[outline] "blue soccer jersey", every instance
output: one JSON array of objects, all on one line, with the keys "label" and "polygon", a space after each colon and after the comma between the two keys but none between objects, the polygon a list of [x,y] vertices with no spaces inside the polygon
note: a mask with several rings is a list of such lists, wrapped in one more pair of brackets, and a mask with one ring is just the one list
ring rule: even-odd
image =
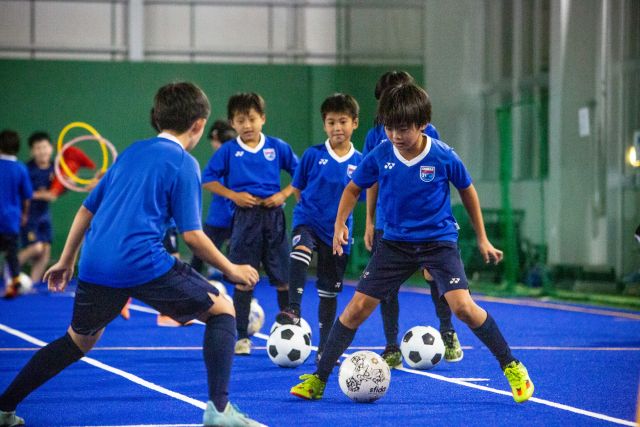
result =
[{"label": "blue soccer jersey", "polygon": [[[27,163],[27,167],[32,185],[34,191],[43,190],[48,190],[50,187],[54,177],[54,169],[52,164],[46,168],[40,168],[33,159]],[[29,212],[29,223],[33,224],[46,221],[50,221],[49,202],[42,200],[32,200]]]},{"label": "blue soccer jersey", "polygon": [[222,145],[210,160],[204,172],[206,179],[204,183],[217,181],[226,187],[236,192],[247,192],[259,198],[267,198],[281,190],[280,181],[280,171],[285,170],[293,177],[299,160],[290,146],[285,142],[277,138],[261,134],[259,145],[253,148],[243,143],[239,137]]},{"label": "blue soccer jersey", "polygon": [[449,181],[458,189],[468,188],[472,182],[471,178],[464,165],[453,149],[442,142],[427,136],[427,141],[424,151],[414,159],[407,161],[390,142],[381,144],[365,157],[353,176],[353,182],[361,188],[367,188],[377,182],[379,186],[378,199],[385,218],[383,238],[388,240],[420,242],[431,241],[457,241],[458,226],[451,211]]},{"label": "blue soccer jersey", "polygon": [[16,156],[0,154],[0,233],[5,234],[18,234],[20,229],[20,223],[22,212],[22,205],[23,201],[32,197],[32,186],[27,169],[24,164],[18,161]]},{"label": "blue soccer jersey", "polygon": [[[293,228],[302,225],[307,225],[313,228],[316,234],[325,244],[332,246],[335,220],[342,192],[350,180],[353,173],[362,160],[362,154],[354,149],[353,145],[348,153],[340,157],[333,151],[328,140],[323,144],[315,145],[306,150],[296,171],[292,185],[301,192],[300,200],[293,210]],[[353,219],[351,214],[346,222],[351,237]],[[345,254],[350,252],[350,244],[344,247]]]},{"label": "blue soccer jersey", "polygon": [[[365,142],[362,153],[364,157],[378,145],[383,142],[389,142],[383,125],[380,124],[370,129],[366,135]],[[384,214],[380,204],[380,199],[378,198],[376,206],[376,220],[375,229],[380,230],[384,229]],[[425,129],[425,133],[432,138],[439,140],[440,138],[436,128],[431,124],[429,123]]]},{"label": "blue soccer jersey", "polygon": [[[230,228],[232,224],[233,213],[236,206],[229,200],[216,194],[212,194],[212,198],[210,204],[208,214],[205,223],[213,227],[220,228]],[[211,170],[207,168],[203,171],[202,179],[203,183],[210,182],[216,180],[211,174]],[[222,182],[226,184],[226,180]]]},{"label": "blue soccer jersey", "polygon": [[172,135],[163,132],[158,137],[134,143],[123,152],[83,203],[94,215],[86,235],[79,263],[79,278],[85,282],[113,287],[129,287],[146,283],[166,273],[176,261],[163,247],[163,239],[172,217],[180,233],[201,229],[201,184],[198,163],[179,143]]}]

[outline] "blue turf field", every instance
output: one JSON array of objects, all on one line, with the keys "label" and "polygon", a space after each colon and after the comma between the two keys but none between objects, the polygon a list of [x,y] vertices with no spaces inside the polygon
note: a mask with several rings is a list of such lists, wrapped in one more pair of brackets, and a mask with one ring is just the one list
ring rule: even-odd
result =
[{"label": "blue turf field", "polygon": [[[250,357],[236,358],[231,385],[231,400],[255,419],[272,426],[411,426],[434,425],[461,426],[549,426],[634,425],[640,370],[640,313],[583,306],[543,303],[532,300],[507,300],[480,298],[480,304],[491,312],[516,354],[526,365],[536,386],[535,400],[520,405],[514,403],[508,392],[508,385],[491,354],[465,326],[455,322],[465,353],[464,360],[455,364],[441,363],[426,373],[393,370],[389,392],[374,404],[353,404],[339,389],[336,374],[331,379],[323,400],[316,402],[302,401],[287,394],[299,374],[314,371],[313,356],[302,366],[294,369],[279,368],[271,363],[264,349],[265,336],[252,339],[256,348]],[[18,410],[30,426],[68,426],[199,425],[206,396],[205,372],[201,354],[202,325],[179,328],[160,328],[155,326],[155,316],[138,307],[129,321],[118,319],[111,324],[96,349],[88,355],[91,364],[80,362],[69,368],[26,399]],[[38,343],[51,341],[63,333],[71,317],[72,296],[40,293],[0,303],[0,389],[4,389],[32,354]],[[438,326],[430,297],[419,290],[408,289],[401,294],[401,332],[419,324]],[[377,312],[358,332],[351,351],[362,347],[379,349],[384,343],[380,318]],[[275,291],[265,283],[260,283],[255,293],[265,311],[267,320],[262,332],[266,332],[276,314]],[[317,295],[309,283],[302,311],[317,336],[316,304]],[[340,299],[340,311],[354,291],[348,285]]]}]

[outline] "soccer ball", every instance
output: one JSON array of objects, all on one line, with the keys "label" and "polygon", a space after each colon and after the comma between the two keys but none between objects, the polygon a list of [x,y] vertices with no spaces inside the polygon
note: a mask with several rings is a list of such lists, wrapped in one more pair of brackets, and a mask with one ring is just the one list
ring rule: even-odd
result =
[{"label": "soccer ball", "polygon": [[[311,341],[311,337],[312,335],[310,326],[306,320],[302,318],[300,318],[300,324],[299,326],[303,329],[304,333],[308,335],[309,337],[309,341]],[[270,334],[272,334],[278,327],[285,326],[276,321],[271,326],[270,330]]]},{"label": "soccer ball", "polygon": [[20,286],[18,290],[19,294],[27,294],[31,292],[33,285],[33,283],[30,277],[30,276],[23,272],[19,273],[19,278]]},{"label": "soccer ball", "polygon": [[225,285],[222,283],[218,281],[214,280],[208,280],[209,283],[218,290],[220,295],[226,298],[228,301],[233,302],[233,299],[229,296]]},{"label": "soccer ball", "polygon": [[263,308],[259,304],[257,299],[253,298],[251,302],[250,309],[248,328],[248,335],[252,336],[256,333],[258,333],[264,324],[265,316]]},{"label": "soccer ball", "polygon": [[311,344],[309,336],[303,330],[300,326],[294,325],[284,325],[277,328],[269,337],[267,341],[267,351],[270,359],[277,365],[283,367],[295,367],[301,365],[308,357],[311,351]]},{"label": "soccer ball", "polygon": [[382,397],[387,391],[389,387],[391,376],[389,367],[381,356],[371,351],[358,351],[349,356],[342,362],[339,372],[339,385],[344,394],[356,402],[372,402]]},{"label": "soccer ball", "polygon": [[430,326],[415,326],[405,333],[400,346],[403,357],[406,362],[411,368],[420,369],[430,369],[440,362],[444,355],[445,350],[443,342],[439,331]]}]

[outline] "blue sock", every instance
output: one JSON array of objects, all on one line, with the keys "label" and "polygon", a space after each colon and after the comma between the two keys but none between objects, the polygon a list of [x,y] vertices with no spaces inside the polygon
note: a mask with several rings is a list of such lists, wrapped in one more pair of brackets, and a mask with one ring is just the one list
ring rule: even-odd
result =
[{"label": "blue sock", "polygon": [[317,368],[316,373],[321,380],[326,382],[334,367],[336,362],[353,341],[357,329],[350,329],[343,325],[338,317],[331,330]]},{"label": "blue sock", "polygon": [[207,373],[209,393],[209,398],[219,412],[224,411],[228,402],[228,389],[234,353],[234,349],[236,338],[235,331],[236,325],[235,318],[228,314],[222,314],[220,315],[212,316],[207,320],[204,335],[203,352]]},{"label": "blue sock", "polygon": [[481,326],[475,329],[472,329],[473,333],[488,347],[498,361],[502,369],[511,362],[516,360],[512,355],[511,350],[499,329],[496,323],[487,311],[487,318]]},{"label": "blue sock", "polygon": [[337,297],[320,297],[320,302],[318,308],[318,312],[320,335],[320,340],[318,348],[318,352],[322,353],[335,319],[337,308]]},{"label": "blue sock", "polygon": [[242,291],[235,288],[233,296],[234,307],[236,312],[236,324],[238,335],[238,339],[248,338],[248,326],[250,311],[251,300],[252,300],[253,291]]},{"label": "blue sock", "polygon": [[299,314],[300,310],[301,302],[307,277],[307,272],[311,259],[311,254],[301,249],[294,249],[290,255],[289,296],[289,306]]},{"label": "blue sock", "polygon": [[381,300],[380,309],[382,317],[384,333],[387,345],[398,345],[397,337],[398,333],[399,308],[398,293],[396,292],[385,300]]},{"label": "blue sock", "polygon": [[431,292],[431,297],[435,308],[436,314],[440,322],[440,333],[451,331],[455,331],[452,322],[452,312],[446,300],[441,296],[437,287],[435,281],[431,281],[427,280],[428,285],[429,284]]}]

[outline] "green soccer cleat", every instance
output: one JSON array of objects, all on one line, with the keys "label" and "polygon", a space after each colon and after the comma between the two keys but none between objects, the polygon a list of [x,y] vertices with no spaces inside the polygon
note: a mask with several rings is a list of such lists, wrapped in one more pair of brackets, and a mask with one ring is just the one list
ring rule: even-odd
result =
[{"label": "green soccer cleat", "polygon": [[513,397],[516,402],[521,403],[529,399],[533,395],[534,389],[534,385],[529,377],[528,372],[524,365],[518,361],[513,361],[504,367],[504,374],[507,378],[511,386]]},{"label": "green soccer cleat", "polygon": [[206,409],[203,416],[203,426],[230,427],[266,427],[265,425],[249,418],[238,410],[235,406],[228,402],[224,412],[219,412],[211,401],[208,401]]},{"label": "green soccer cleat", "polygon": [[251,354],[251,350],[252,344],[249,338],[242,338],[244,339],[239,339],[235,344],[234,352],[236,356],[237,355],[247,356]]},{"label": "green soccer cleat", "polygon": [[314,400],[321,399],[323,395],[326,386],[326,382],[322,381],[316,374],[304,374],[299,377],[303,382],[291,388],[290,393],[291,394],[297,397],[308,400]]},{"label": "green soccer cleat", "polygon": [[402,366],[402,354],[399,347],[394,344],[388,344],[385,349],[381,354],[381,356],[386,362],[391,369],[396,368]]},{"label": "green soccer cleat", "polygon": [[6,412],[0,410],[0,427],[9,427],[20,426],[25,424],[24,419],[15,415],[15,411]]},{"label": "green soccer cleat", "polygon": [[457,362],[463,359],[464,354],[459,341],[457,335],[455,331],[447,331],[442,334],[442,338],[444,343],[445,348],[445,352],[444,359],[448,362]]}]

